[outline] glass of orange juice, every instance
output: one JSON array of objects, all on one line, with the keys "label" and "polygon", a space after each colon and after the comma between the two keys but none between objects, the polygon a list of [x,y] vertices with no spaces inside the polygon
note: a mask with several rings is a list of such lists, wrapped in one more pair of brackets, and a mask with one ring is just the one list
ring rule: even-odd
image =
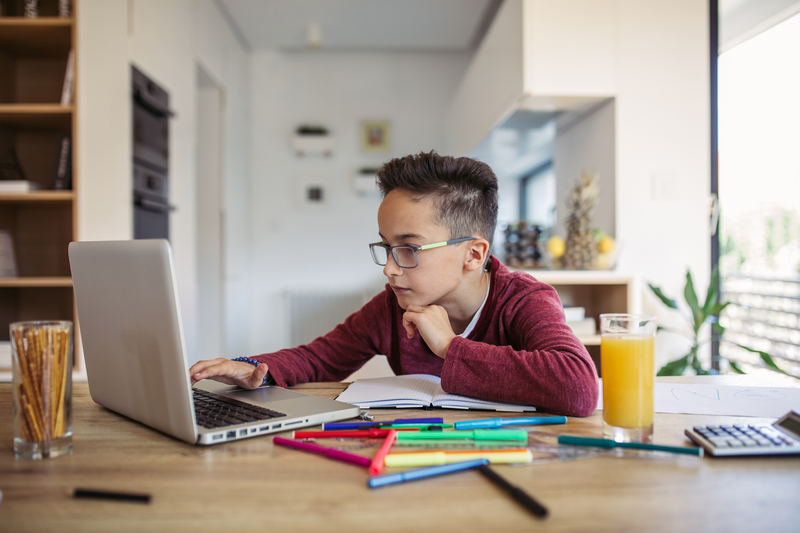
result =
[{"label": "glass of orange juice", "polygon": [[651,442],[653,433],[655,359],[654,355],[655,335],[657,330],[655,317],[630,314],[601,314],[601,372],[603,384],[603,404],[604,436],[619,442]]}]

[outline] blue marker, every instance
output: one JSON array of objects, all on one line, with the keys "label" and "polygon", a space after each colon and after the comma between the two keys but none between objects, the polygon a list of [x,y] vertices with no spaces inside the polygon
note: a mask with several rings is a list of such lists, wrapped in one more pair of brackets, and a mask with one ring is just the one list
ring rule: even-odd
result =
[{"label": "blue marker", "polygon": [[487,459],[478,459],[467,461],[425,468],[394,474],[371,478],[367,483],[370,488],[374,488],[423,478],[446,474],[468,469],[475,468],[481,465],[486,465],[490,463]]},{"label": "blue marker", "polygon": [[540,425],[565,424],[568,420],[563,416],[552,416],[550,417],[534,417],[506,419],[498,418],[479,420],[460,421],[455,423],[455,430],[467,429],[486,428],[497,428],[506,426],[521,425]]},{"label": "blue marker", "polygon": [[443,418],[419,418],[417,419],[399,419],[392,421],[369,422],[339,423],[333,423],[323,424],[323,430],[334,430],[365,429],[380,428],[396,424],[443,424]]}]

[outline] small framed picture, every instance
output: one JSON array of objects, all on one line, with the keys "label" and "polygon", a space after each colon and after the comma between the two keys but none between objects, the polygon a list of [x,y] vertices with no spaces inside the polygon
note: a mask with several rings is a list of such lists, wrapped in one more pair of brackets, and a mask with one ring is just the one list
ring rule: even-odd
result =
[{"label": "small framed picture", "polygon": [[370,120],[361,122],[361,144],[363,152],[387,152],[390,148],[390,123],[387,121],[374,121]]}]

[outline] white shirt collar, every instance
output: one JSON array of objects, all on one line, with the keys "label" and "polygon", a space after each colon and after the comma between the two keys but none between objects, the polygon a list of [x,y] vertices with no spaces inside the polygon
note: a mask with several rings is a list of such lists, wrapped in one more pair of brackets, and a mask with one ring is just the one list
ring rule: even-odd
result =
[{"label": "white shirt collar", "polygon": [[487,285],[486,294],[483,302],[473,317],[471,321],[467,327],[462,333],[458,335],[459,337],[466,338],[474,329],[478,321],[484,307],[488,299],[491,280],[490,276],[487,281]]}]

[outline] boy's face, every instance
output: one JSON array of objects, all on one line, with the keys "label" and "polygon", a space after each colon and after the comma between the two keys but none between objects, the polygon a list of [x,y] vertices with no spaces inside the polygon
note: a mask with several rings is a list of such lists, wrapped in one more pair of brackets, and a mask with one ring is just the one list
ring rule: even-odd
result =
[{"label": "boy's face", "polygon": [[[408,305],[426,306],[431,304],[444,305],[456,302],[459,292],[459,286],[464,273],[463,269],[464,263],[469,253],[469,241],[417,252],[418,267],[407,269],[398,267],[390,253],[384,271],[402,309],[407,309]],[[430,199],[416,200],[405,190],[395,189],[385,196],[378,211],[379,233],[383,243],[390,246],[407,245],[419,246],[446,241],[452,237],[447,229],[433,221],[433,203]],[[458,235],[451,238],[469,237],[467,235]]]}]

